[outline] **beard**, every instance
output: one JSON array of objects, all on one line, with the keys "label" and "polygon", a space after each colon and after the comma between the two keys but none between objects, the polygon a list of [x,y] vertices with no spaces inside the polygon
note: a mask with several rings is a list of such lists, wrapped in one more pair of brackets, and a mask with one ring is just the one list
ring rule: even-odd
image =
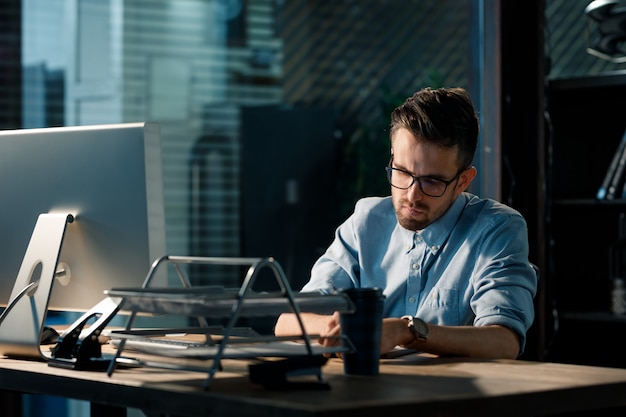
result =
[{"label": "beard", "polygon": [[[429,215],[430,208],[426,205],[419,203],[409,203],[407,200],[401,199],[396,206],[396,214],[398,222],[404,229],[415,231],[422,230],[434,221]],[[406,207],[423,211],[423,219],[419,219],[406,215]]]}]

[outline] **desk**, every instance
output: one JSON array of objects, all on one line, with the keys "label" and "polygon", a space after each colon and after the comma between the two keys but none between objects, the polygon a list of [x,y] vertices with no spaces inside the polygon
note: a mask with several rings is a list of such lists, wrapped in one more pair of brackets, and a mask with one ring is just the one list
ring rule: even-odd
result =
[{"label": "desk", "polygon": [[331,390],[307,390],[273,391],[249,382],[246,361],[224,360],[224,370],[218,373],[208,392],[201,389],[207,374],[149,368],[117,369],[110,378],[103,372],[79,371],[49,367],[46,363],[0,358],[0,389],[8,399],[17,392],[51,395],[89,401],[96,405],[92,410],[104,410],[125,415],[124,406],[159,412],[163,415],[232,417],[296,416],[300,417],[427,416],[519,416],[542,415],[607,407],[626,407],[626,369],[619,369],[508,360],[480,360],[449,358],[436,358],[413,355],[402,358],[381,360],[380,376],[348,376],[343,374],[343,363],[333,358],[322,368],[325,379],[331,386]]}]

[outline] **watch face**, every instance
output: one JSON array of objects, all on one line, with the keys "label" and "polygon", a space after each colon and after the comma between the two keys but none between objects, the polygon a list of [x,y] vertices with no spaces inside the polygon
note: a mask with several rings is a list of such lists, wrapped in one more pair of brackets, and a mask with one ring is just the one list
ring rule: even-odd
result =
[{"label": "watch face", "polygon": [[425,322],[422,320],[418,318],[413,318],[413,323],[414,327],[421,338],[426,339],[428,336],[429,330]]}]

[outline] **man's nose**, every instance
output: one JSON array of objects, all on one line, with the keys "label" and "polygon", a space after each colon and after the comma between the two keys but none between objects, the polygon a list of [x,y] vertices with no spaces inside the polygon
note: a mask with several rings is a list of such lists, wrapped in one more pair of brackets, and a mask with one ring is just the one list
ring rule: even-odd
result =
[{"label": "man's nose", "polygon": [[414,181],[412,185],[406,190],[407,192],[407,198],[411,201],[415,201],[420,200],[422,199],[424,194],[422,192],[419,186],[419,185],[418,181]]}]

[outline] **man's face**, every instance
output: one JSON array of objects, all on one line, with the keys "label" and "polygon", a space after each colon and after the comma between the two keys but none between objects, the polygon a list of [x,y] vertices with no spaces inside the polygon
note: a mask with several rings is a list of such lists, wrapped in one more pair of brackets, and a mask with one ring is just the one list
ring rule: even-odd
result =
[{"label": "man's face", "polygon": [[[448,181],[454,178],[462,167],[458,165],[458,148],[443,148],[424,141],[418,140],[406,129],[398,129],[393,135],[392,140],[393,168],[401,169],[419,177],[425,176]],[[448,185],[443,195],[439,197],[433,197],[423,194],[416,180],[407,190],[391,187],[392,199],[400,225],[409,230],[421,230],[442,216],[452,204],[456,197],[466,189],[476,174],[476,168],[472,167],[461,172],[458,178]]]}]

